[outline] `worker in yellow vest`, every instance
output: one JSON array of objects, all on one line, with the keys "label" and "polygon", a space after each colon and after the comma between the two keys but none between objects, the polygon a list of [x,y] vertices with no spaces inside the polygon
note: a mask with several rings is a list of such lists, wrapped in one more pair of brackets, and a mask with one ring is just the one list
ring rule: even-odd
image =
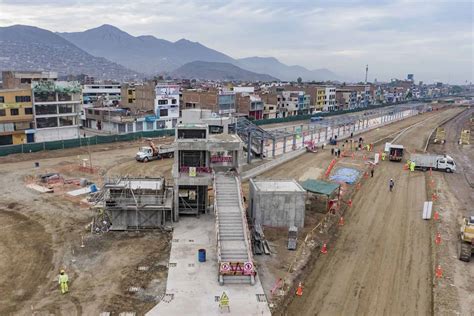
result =
[{"label": "worker in yellow vest", "polygon": [[68,292],[68,276],[63,269],[60,271],[59,280],[59,286],[60,284],[61,293],[64,294]]},{"label": "worker in yellow vest", "polygon": [[384,161],[386,157],[386,153],[384,152],[382,152],[382,161]]},{"label": "worker in yellow vest", "polygon": [[412,171],[412,173],[415,169],[416,164],[414,163],[416,162],[412,161],[410,163],[410,171]]}]

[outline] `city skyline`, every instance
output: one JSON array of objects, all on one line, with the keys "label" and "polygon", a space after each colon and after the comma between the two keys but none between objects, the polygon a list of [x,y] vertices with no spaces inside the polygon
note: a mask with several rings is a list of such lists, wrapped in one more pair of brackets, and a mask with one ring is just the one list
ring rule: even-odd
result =
[{"label": "city skyline", "polygon": [[447,2],[443,1],[338,1],[334,3],[307,1],[297,1],[290,4],[279,1],[250,2],[246,1],[204,1],[188,0],[177,4],[170,1],[116,1],[113,11],[107,1],[68,1],[50,0],[42,1],[24,0],[18,1],[2,0],[0,4],[0,26],[23,24],[35,26],[58,32],[82,31],[104,24],[111,24],[135,36],[150,35],[172,41],[176,41],[182,38],[197,42],[236,58],[255,56],[274,57],[289,65],[300,65],[310,69],[327,68],[342,76],[363,82],[365,74],[365,65],[369,64],[369,82],[375,79],[387,81],[393,78],[406,78],[407,73],[414,73],[416,81],[434,82],[438,81],[461,84],[473,81],[473,60],[472,3],[468,1]]}]

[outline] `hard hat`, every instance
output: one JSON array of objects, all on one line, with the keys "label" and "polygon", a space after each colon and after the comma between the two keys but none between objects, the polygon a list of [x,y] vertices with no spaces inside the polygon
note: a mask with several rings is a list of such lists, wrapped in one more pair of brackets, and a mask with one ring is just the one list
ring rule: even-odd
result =
[{"label": "hard hat", "polygon": [[62,269],[61,268],[60,273],[65,273],[64,269]]}]

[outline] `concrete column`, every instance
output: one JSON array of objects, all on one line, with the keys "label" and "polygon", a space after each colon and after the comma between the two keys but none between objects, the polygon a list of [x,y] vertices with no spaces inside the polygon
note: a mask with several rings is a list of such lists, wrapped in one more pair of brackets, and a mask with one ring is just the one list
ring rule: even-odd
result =
[{"label": "concrete column", "polygon": [[[283,141],[283,154],[286,153],[286,143],[287,139],[286,138],[288,137],[284,136]],[[286,131],[286,128],[285,129]]]},{"label": "concrete column", "polygon": [[328,137],[328,128],[330,127],[326,127],[325,134],[325,140],[326,140],[330,139]]},{"label": "concrete column", "polygon": [[293,134],[293,146],[292,151],[294,147],[295,149],[296,145],[296,134],[297,133]]},{"label": "concrete column", "polygon": [[248,132],[247,150],[247,163],[250,164],[251,162],[252,151],[251,146],[251,132]]},{"label": "concrete column", "polygon": [[272,147],[272,155],[273,159],[275,156],[276,144],[276,140],[277,139],[273,138]]},{"label": "concrete column", "polygon": [[260,154],[262,160],[263,158],[265,149],[264,148],[264,138],[262,138],[261,141],[260,146],[261,144],[261,152]]}]

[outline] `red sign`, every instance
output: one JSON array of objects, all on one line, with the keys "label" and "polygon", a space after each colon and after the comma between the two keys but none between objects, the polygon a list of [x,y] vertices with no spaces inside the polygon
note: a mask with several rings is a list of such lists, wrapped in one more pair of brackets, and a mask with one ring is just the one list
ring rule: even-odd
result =
[{"label": "red sign", "polygon": [[232,156],[211,156],[211,161],[212,163],[223,162],[232,162],[233,158]]}]

